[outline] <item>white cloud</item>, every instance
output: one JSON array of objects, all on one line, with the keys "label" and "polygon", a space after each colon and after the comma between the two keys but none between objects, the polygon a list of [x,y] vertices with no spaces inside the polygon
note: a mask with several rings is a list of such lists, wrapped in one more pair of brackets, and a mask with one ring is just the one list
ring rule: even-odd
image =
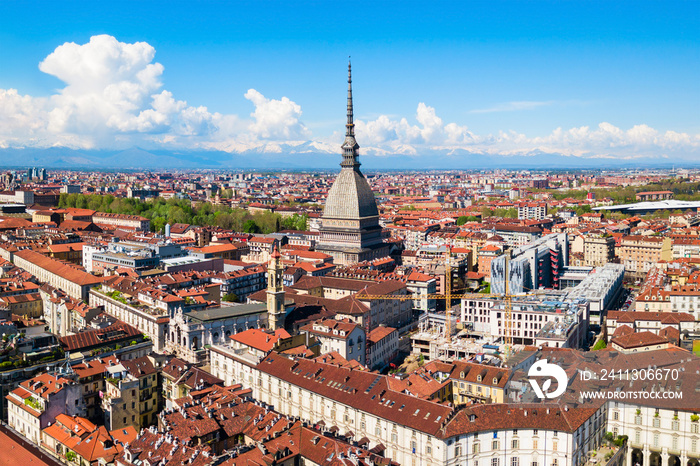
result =
[{"label": "white cloud", "polygon": [[15,89],[0,89],[0,147],[39,147],[62,146],[74,148],[114,148],[115,144],[125,146],[139,144],[186,148],[205,147],[213,148],[238,141],[251,147],[262,144],[264,140],[284,140],[294,137],[309,137],[308,131],[300,120],[301,107],[286,97],[272,101],[253,89],[244,94],[254,105],[253,120],[244,123],[238,116],[213,113],[203,106],[191,106],[186,102],[175,98],[171,92],[162,89],[163,65],[154,61],[156,49],[144,42],[124,43],[109,35],[93,36],[87,44],[66,43],[58,47],[40,63],[39,69],[61,80],[66,86],[47,99],[19,95]]},{"label": "white cloud", "polygon": [[382,115],[371,121],[357,121],[358,139],[366,154],[385,155],[390,153],[417,154],[438,150],[450,152],[457,150],[475,153],[514,155],[543,152],[575,156],[631,157],[639,155],[661,154],[663,150],[677,151],[680,156],[700,155],[700,136],[670,131],[662,133],[644,124],[636,125],[626,131],[608,122],[603,122],[593,129],[587,126],[577,127],[566,130],[559,127],[546,136],[532,137],[513,131],[500,131],[496,134],[476,135],[465,126],[454,123],[445,124],[432,107],[420,102],[417,108],[415,118],[418,124],[413,126],[405,118],[398,120]]},{"label": "white cloud", "polygon": [[265,98],[262,94],[254,89],[250,89],[245,93],[244,97],[252,102],[255,106],[255,110],[251,115],[255,120],[250,126],[250,130],[256,135],[265,139],[290,139],[307,138],[311,135],[308,130],[300,121],[302,111],[299,105],[285,97],[280,100],[273,100]]},{"label": "white cloud", "polygon": [[[0,89],[0,147],[23,147],[120,148],[138,145],[146,147],[218,149],[233,152],[254,151],[274,153],[322,151],[338,153],[342,138],[341,128],[332,138],[314,137],[302,120],[302,107],[287,97],[269,98],[252,88],[243,95],[253,106],[252,114],[244,116],[211,112],[204,106],[190,105],[163,88],[164,67],[155,61],[156,50],[146,42],[124,43],[109,35],[93,36],[87,44],[66,43],[59,46],[39,64],[39,70],[60,79],[66,85],[49,97],[34,97],[20,94],[14,89]],[[590,157],[635,157],[641,155],[700,157],[700,136],[670,130],[663,132],[641,123],[625,130],[605,121],[593,127],[557,128],[545,136],[531,136],[505,129],[494,134],[476,135],[463,123],[443,121],[434,107],[420,102],[412,119],[386,115],[356,120],[356,130],[363,153],[380,156],[399,154],[422,156],[439,151],[457,154],[465,152],[509,155],[547,152]],[[517,111],[575,102],[535,101],[513,101],[469,112],[474,113]]]}]

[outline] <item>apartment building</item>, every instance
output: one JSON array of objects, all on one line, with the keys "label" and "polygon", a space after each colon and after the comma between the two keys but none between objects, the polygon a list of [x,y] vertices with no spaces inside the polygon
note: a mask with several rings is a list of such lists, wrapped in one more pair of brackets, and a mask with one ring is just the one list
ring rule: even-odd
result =
[{"label": "apartment building", "polygon": [[545,218],[547,214],[547,208],[546,203],[524,203],[517,206],[518,215],[518,219],[533,219],[540,220]]},{"label": "apartment building", "polygon": [[82,396],[85,402],[85,415],[89,420],[97,422],[102,420],[102,416],[101,401],[99,397],[100,392],[104,393],[106,389],[105,376],[108,367],[117,363],[117,357],[113,355],[105,358],[98,358],[80,363],[72,366],[72,370],[76,373],[77,381],[81,386],[81,390]]},{"label": "apartment building", "polygon": [[120,429],[131,425],[138,429],[157,424],[157,418],[159,406],[160,388],[158,382],[158,371],[160,370],[149,357],[146,356],[126,361],[107,367],[106,392],[103,397],[102,403],[105,419],[105,426],[110,430]]},{"label": "apartment building", "polygon": [[700,329],[700,322],[696,321],[693,315],[683,312],[617,311],[609,311],[605,320],[607,337],[615,335],[618,330],[623,327],[627,327],[630,331],[639,332],[649,331],[657,335],[672,328],[679,335],[686,333],[694,333]]},{"label": "apartment building", "polygon": [[161,310],[146,306],[140,305],[133,305],[116,299],[101,291],[95,290],[90,290],[89,297],[89,302],[92,307],[102,307],[106,313],[136,328],[150,338],[156,351],[162,351],[165,346],[168,329],[169,318],[167,314]]},{"label": "apartment building", "polygon": [[325,353],[336,352],[344,358],[348,360],[355,360],[364,366],[366,363],[366,350],[367,340],[364,329],[355,323],[348,320],[324,319],[320,319],[300,328],[300,332],[308,334],[315,337],[321,344],[321,353]]},{"label": "apartment building", "polygon": [[59,375],[44,373],[23,382],[6,396],[8,411],[8,425],[33,442],[38,444],[41,439],[41,431],[60,414],[75,415],[84,415],[85,407],[81,391],[82,386],[69,379]]},{"label": "apartment building", "polygon": [[499,404],[480,404],[458,410],[437,402],[422,399],[391,389],[387,377],[364,371],[358,371],[309,360],[289,359],[273,352],[257,363],[239,357],[229,348],[214,346],[211,353],[213,374],[229,383],[240,383],[251,390],[253,398],[271,405],[282,414],[337,427],[341,431],[361,431],[371,445],[383,444],[387,457],[402,464],[454,465],[480,461],[484,464],[509,465],[530,464],[543,460],[539,445],[546,448],[547,464],[578,466],[588,451],[599,444],[604,432],[604,414],[597,408],[570,409],[559,405],[521,405],[517,407]]},{"label": "apartment building", "polygon": [[77,416],[68,416],[60,413],[53,424],[42,430],[42,447],[55,457],[62,461],[73,462],[79,465],[112,464],[116,457],[123,451],[124,447],[135,440],[137,436],[137,430],[132,426],[110,432],[103,426],[93,424],[90,420]]},{"label": "apartment building", "polygon": [[92,216],[92,220],[95,224],[106,225],[113,227],[123,227],[139,231],[150,231],[150,220],[140,216],[135,215],[119,214],[111,213],[97,212]]},{"label": "apartment building", "polygon": [[130,375],[126,369],[122,364],[117,364],[107,367],[106,384],[106,390],[103,394],[101,405],[104,415],[104,425],[109,430],[123,429],[129,426],[141,427],[141,418],[139,414],[140,409],[139,398],[139,380]]},{"label": "apartment building", "polygon": [[134,359],[121,361],[121,363],[129,374],[138,382],[139,421],[138,426],[143,427],[157,424],[157,419],[159,404],[159,397],[161,397],[161,393],[158,381],[158,373],[160,368],[156,366],[156,362],[149,357],[146,356]]},{"label": "apartment building", "polygon": [[631,235],[623,237],[617,252],[620,263],[624,265],[626,271],[633,276],[642,277],[653,267],[660,261],[668,261],[672,260],[673,249],[672,244],[672,239],[668,237]]},{"label": "apartment building", "polygon": [[70,296],[77,299],[87,300],[90,289],[100,284],[102,279],[84,271],[76,267],[27,249],[15,252],[13,259],[14,264],[35,276],[39,280],[64,291]]},{"label": "apartment building", "polygon": [[366,362],[366,366],[374,370],[382,370],[394,360],[398,356],[399,340],[399,332],[394,328],[381,325],[371,331],[367,337],[368,353],[368,358]]},{"label": "apartment building", "polygon": [[614,259],[615,251],[615,240],[613,236],[599,235],[588,235],[584,237],[584,265],[594,267],[603,266]]}]

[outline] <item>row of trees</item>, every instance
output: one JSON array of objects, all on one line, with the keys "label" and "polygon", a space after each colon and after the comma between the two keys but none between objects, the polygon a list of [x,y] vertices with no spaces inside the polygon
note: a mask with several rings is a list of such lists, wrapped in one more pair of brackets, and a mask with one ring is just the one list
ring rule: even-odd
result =
[{"label": "row of trees", "polygon": [[162,198],[151,199],[144,201],[137,199],[95,194],[88,195],[78,194],[61,194],[59,200],[59,207],[65,208],[70,207],[89,209],[102,212],[135,215],[139,215],[151,220],[151,231],[162,232],[166,224],[183,223],[201,226],[208,226],[250,233],[271,233],[286,229],[303,230],[307,229],[307,214],[286,217],[270,212],[251,213],[244,209],[220,205],[214,205],[208,202],[195,203],[188,200],[173,198],[166,200]]}]

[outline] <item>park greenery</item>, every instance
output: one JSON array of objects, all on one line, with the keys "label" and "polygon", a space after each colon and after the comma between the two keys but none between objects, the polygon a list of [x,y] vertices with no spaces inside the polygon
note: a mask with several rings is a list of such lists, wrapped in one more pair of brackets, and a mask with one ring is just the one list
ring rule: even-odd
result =
[{"label": "park greenery", "polygon": [[474,216],[461,216],[457,218],[456,223],[459,226],[463,225],[470,222],[479,222],[481,218]]},{"label": "park greenery", "polygon": [[135,198],[127,198],[96,194],[63,194],[59,197],[59,208],[82,208],[102,212],[143,216],[151,221],[151,231],[163,232],[165,225],[179,223],[222,228],[228,230],[267,234],[287,229],[294,230],[306,230],[307,222],[307,215],[295,214],[286,218],[274,212],[261,212],[251,213],[241,208],[234,208],[224,205],[214,205],[208,202],[194,202],[184,199],[173,198],[166,200],[160,197],[143,201]]},{"label": "park greenery", "polygon": [[[673,193],[673,198],[678,200],[689,201],[695,201],[700,200],[700,182],[692,182],[686,178],[675,178],[638,186],[624,186],[600,188],[592,188],[590,192],[595,193],[597,199],[609,198],[613,200],[615,204],[631,203],[636,202],[636,194],[645,191],[669,191]],[[585,199],[589,190],[573,189],[572,190],[556,191],[552,193],[555,199],[560,200],[569,198],[574,199]],[[532,191],[544,191],[534,189]]]}]

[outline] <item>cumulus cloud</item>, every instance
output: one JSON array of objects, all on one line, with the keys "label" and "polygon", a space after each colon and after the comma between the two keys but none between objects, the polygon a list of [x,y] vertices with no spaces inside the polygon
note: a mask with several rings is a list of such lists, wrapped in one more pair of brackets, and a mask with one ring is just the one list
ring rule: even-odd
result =
[{"label": "cumulus cloud", "polygon": [[250,129],[254,134],[266,139],[294,139],[308,137],[310,136],[310,132],[300,121],[302,111],[299,105],[285,97],[280,100],[269,99],[265,98],[262,94],[254,89],[249,89],[243,96],[255,105],[255,110],[251,115],[255,121],[250,125]]},{"label": "cumulus cloud", "polygon": [[[50,97],[34,97],[20,94],[14,89],[0,89],[0,148],[15,147],[123,148],[138,145],[146,147],[218,149],[233,152],[252,150],[275,153],[321,151],[338,153],[343,134],[335,134],[334,139],[314,137],[302,120],[302,107],[287,97],[269,98],[252,88],[243,95],[254,108],[250,115],[221,114],[179,99],[162,86],[164,67],[155,61],[156,50],[146,42],[124,43],[109,35],[93,36],[86,44],[66,43],[59,46],[38,65],[40,70],[61,80],[66,85]],[[429,155],[434,152],[514,155],[545,152],[588,157],[681,156],[685,158],[700,156],[700,135],[671,131],[660,131],[645,124],[639,124],[625,130],[605,121],[593,127],[557,128],[545,136],[530,136],[511,130],[503,130],[493,134],[475,134],[463,123],[444,121],[435,108],[420,102],[411,118],[382,115],[375,118],[356,121],[356,131],[364,154],[379,155],[403,154],[415,156]],[[528,110],[565,102],[543,101],[513,101],[469,112],[482,113]]]},{"label": "cumulus cloud", "polygon": [[87,44],[66,43],[59,46],[38,65],[40,70],[61,80],[66,86],[47,99],[21,95],[14,89],[0,89],[0,147],[38,147],[61,146],[76,148],[114,148],[115,145],[155,144],[173,147],[216,147],[221,144],[232,144],[237,141],[253,146],[261,140],[283,140],[294,137],[309,137],[308,131],[300,120],[301,110],[299,105],[284,96],[281,100],[269,100],[252,88],[244,96],[254,104],[253,120],[244,123],[237,115],[226,115],[210,111],[204,106],[191,106],[185,101],[176,99],[170,91],[162,89],[163,65],[154,61],[156,50],[146,42],[124,43],[109,35],[93,36]]},{"label": "cumulus cloud", "polygon": [[656,155],[674,153],[684,156],[700,154],[700,136],[670,131],[663,133],[645,124],[636,125],[626,131],[608,122],[602,122],[595,128],[584,126],[567,129],[557,128],[547,136],[532,137],[513,131],[500,131],[496,134],[478,135],[470,131],[467,126],[451,123],[444,124],[434,108],[419,102],[415,116],[416,124],[410,124],[407,119],[393,119],[382,115],[373,120],[356,122],[358,138],[366,153],[381,155],[396,153],[410,155],[428,151],[464,152],[509,155],[518,155],[543,152],[575,156],[608,156],[631,157],[638,155]]}]

